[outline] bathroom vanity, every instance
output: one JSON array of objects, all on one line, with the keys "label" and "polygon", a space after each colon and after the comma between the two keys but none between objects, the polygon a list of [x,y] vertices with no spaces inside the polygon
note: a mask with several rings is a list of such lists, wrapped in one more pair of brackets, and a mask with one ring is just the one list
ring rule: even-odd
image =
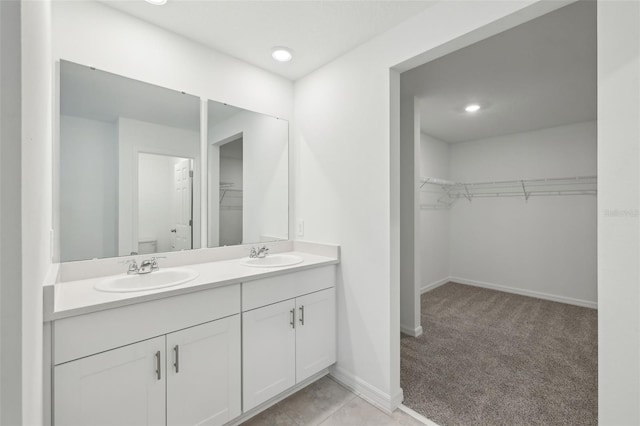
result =
[{"label": "bathroom vanity", "polygon": [[[109,269],[107,263],[117,264],[114,259],[96,260],[103,267],[87,268],[85,261],[74,270],[71,264],[64,264],[57,282],[45,289],[45,332],[50,334],[51,395],[52,423],[56,425],[86,424],[209,425],[237,424],[327,373],[327,368],[335,362],[336,344],[335,299],[336,265],[339,261],[338,247],[289,242],[274,243],[276,251],[284,252],[282,256],[299,257],[301,262],[286,267],[248,267],[246,257],[189,264],[173,259],[166,262],[197,273],[196,279],[175,286],[134,292],[103,292],[95,289],[114,276],[89,276]],[[210,254],[224,249],[201,249],[189,256],[214,257]],[[61,281],[65,274],[74,280]],[[127,276],[123,270],[118,276]]]},{"label": "bathroom vanity", "polygon": [[[54,269],[44,290],[45,384],[45,423],[59,425],[212,425],[237,424],[324,375],[336,359],[336,265],[339,260],[339,247],[289,240],[289,127],[286,120],[145,82],[62,59],[58,61],[59,110],[56,119],[59,131],[54,148],[60,161],[52,164],[59,186],[54,194],[55,228],[52,233]],[[269,246],[250,248],[249,243]]]}]

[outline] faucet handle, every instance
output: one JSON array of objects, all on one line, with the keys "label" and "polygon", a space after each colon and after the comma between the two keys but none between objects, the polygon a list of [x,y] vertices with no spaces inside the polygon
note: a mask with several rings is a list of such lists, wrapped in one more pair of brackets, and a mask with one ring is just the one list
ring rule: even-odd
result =
[{"label": "faucet handle", "polygon": [[258,252],[255,246],[252,246],[250,250],[249,258],[256,258],[258,254]]},{"label": "faucet handle", "polygon": [[137,264],[136,259],[126,259],[128,260],[122,260],[117,262],[120,264],[129,264],[128,271],[127,269],[127,274],[133,274],[138,272],[138,268]]},{"label": "faucet handle", "polygon": [[164,256],[154,256],[149,260],[151,260],[151,264],[152,270],[159,270],[159,266],[157,260],[160,259],[165,259],[168,257]]}]

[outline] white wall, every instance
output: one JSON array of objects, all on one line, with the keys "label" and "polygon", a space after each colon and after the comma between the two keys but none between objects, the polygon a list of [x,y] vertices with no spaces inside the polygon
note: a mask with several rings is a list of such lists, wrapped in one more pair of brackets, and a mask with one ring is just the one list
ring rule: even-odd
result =
[{"label": "white wall", "polygon": [[17,183],[21,172],[21,52],[20,48],[21,38],[20,1],[2,1],[0,6],[0,234],[0,377],[0,424],[20,424],[22,417],[22,367],[23,363],[22,340],[22,270],[20,266],[22,261],[21,204],[21,185]]},{"label": "white wall", "polygon": [[27,425],[41,424],[43,417],[43,339],[42,284],[51,264],[50,235],[51,223],[52,187],[51,183],[52,169],[51,161],[52,151],[52,96],[53,92],[51,60],[51,3],[47,0],[34,2],[22,0],[22,170],[21,174],[22,194],[22,350],[22,424]]},{"label": "white wall", "polygon": [[[450,210],[443,210],[420,209],[420,216],[419,245],[421,273],[421,289],[431,289],[446,280],[450,275]],[[449,144],[426,134],[420,133],[420,175],[424,177],[431,177],[448,180],[450,176],[449,168],[450,158]],[[442,194],[433,185],[425,184],[420,190],[420,204],[438,204],[439,194]]]},{"label": "white wall", "polygon": [[[451,275],[453,280],[482,283],[548,296],[563,301],[595,307],[597,302],[596,196],[532,196],[527,202],[522,198],[476,198],[471,202],[460,200],[453,205],[451,211]],[[468,142],[452,144],[450,148],[451,180],[462,182],[474,182],[582,176],[596,176],[597,131],[596,122],[587,122]]]},{"label": "white wall", "polygon": [[292,83],[286,79],[221,53],[214,51],[192,41],[96,2],[88,1],[55,1],[53,5],[53,47],[54,59],[64,59],[139,80],[247,109],[285,118],[292,117]]},{"label": "white wall", "polygon": [[60,261],[69,261],[118,256],[118,138],[116,124],[63,115],[60,121],[60,187],[60,240],[61,246]]},{"label": "white wall", "polygon": [[599,182],[598,211],[598,270],[599,404],[599,423],[603,425],[640,424],[640,335],[639,331],[640,307],[640,272],[638,260],[640,256],[640,125],[640,35],[640,2],[598,1],[598,174]]},{"label": "white wall", "polygon": [[[241,134],[243,139],[242,179],[243,191],[243,243],[253,243],[264,241],[264,236],[279,239],[287,239],[289,229],[288,216],[288,122],[249,111],[242,111],[221,122],[209,126],[208,132],[209,150],[213,151],[219,149],[218,144],[226,142]],[[208,215],[214,216],[218,213],[216,209],[219,204],[213,202]],[[215,161],[208,165],[214,174],[219,166]],[[214,186],[210,198],[218,193],[218,188]],[[210,222],[215,225],[216,219],[212,216]],[[215,159],[215,155],[209,159]]]},{"label": "white wall", "polygon": [[[471,43],[487,35],[487,30],[473,31],[487,24],[500,20],[491,30],[504,29],[559,7],[561,2],[439,2],[418,15],[344,55],[295,83],[294,147],[295,181],[295,218],[305,220],[305,239],[341,244],[341,261],[337,291],[338,337],[337,365],[332,374],[384,407],[393,409],[402,398],[399,380],[399,288],[399,199],[397,195],[400,167],[398,114],[390,107],[399,108],[399,79],[392,66],[402,71]],[[453,41],[444,48],[440,45]]]},{"label": "white wall", "polygon": [[139,121],[121,117],[118,121],[119,163],[119,241],[119,255],[128,255],[133,251],[138,252],[138,241],[147,235],[140,235],[137,225],[138,219],[138,203],[133,201],[138,199],[138,186],[137,182],[138,170],[138,153],[151,153],[177,157],[194,159],[193,200],[193,247],[200,247],[200,147],[200,137],[198,132]]}]

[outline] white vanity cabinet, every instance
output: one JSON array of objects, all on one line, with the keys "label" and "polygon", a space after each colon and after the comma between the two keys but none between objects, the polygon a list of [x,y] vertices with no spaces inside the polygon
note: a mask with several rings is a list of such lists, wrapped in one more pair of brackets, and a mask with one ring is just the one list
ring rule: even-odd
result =
[{"label": "white vanity cabinet", "polygon": [[325,290],[309,294],[296,299],[296,312],[297,316],[296,333],[296,381],[300,382],[336,362],[336,325],[335,302],[335,288]]},{"label": "white vanity cabinet", "polygon": [[[223,288],[194,293],[71,318],[54,322],[54,353],[60,363],[54,366],[53,425],[221,425],[241,414],[241,346],[240,295],[239,284]],[[135,343],[118,345],[145,333],[152,336],[160,330],[164,330],[165,334]],[[93,352],[99,340],[105,340],[116,348],[97,353]],[[93,339],[92,325],[104,339]],[[196,326],[191,324],[201,322],[203,318],[219,318]],[[75,347],[56,350],[55,346],[62,343]],[[126,322],[137,312],[137,323]],[[190,306],[190,311],[175,310]],[[66,360],[69,356],[78,358]]]},{"label": "white vanity cabinet", "polygon": [[55,394],[54,425],[156,425],[165,424],[165,408],[164,337],[159,337],[55,366]]},{"label": "white vanity cabinet", "polygon": [[289,272],[266,273],[267,277],[163,297],[161,293],[150,295],[155,298],[136,302],[125,299],[72,315],[52,319],[50,327],[52,379],[52,424],[56,426],[71,425],[193,425],[214,426],[235,423],[251,416],[270,403],[321,376],[336,359],[336,265],[331,264]]},{"label": "white vanity cabinet", "polygon": [[295,300],[289,300],[243,313],[243,407],[245,412],[264,402],[295,385],[296,381],[295,372],[295,339],[294,318]]},{"label": "white vanity cabinet", "polygon": [[243,412],[248,411],[335,363],[336,351],[335,288],[335,267],[325,267],[279,277],[265,279],[243,284]]},{"label": "white vanity cabinet", "polygon": [[241,347],[240,314],[166,335],[167,359],[167,425],[197,425],[208,426],[221,425],[241,414]]}]

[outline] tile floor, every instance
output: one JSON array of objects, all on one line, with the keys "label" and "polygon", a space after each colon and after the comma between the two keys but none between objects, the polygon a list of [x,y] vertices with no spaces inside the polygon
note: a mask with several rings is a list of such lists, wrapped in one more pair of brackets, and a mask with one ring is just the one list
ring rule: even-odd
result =
[{"label": "tile floor", "polygon": [[422,423],[400,410],[396,410],[391,416],[387,414],[368,403],[327,376],[326,376],[273,406],[244,423],[243,426],[309,426],[313,425],[332,426],[424,426]]}]

